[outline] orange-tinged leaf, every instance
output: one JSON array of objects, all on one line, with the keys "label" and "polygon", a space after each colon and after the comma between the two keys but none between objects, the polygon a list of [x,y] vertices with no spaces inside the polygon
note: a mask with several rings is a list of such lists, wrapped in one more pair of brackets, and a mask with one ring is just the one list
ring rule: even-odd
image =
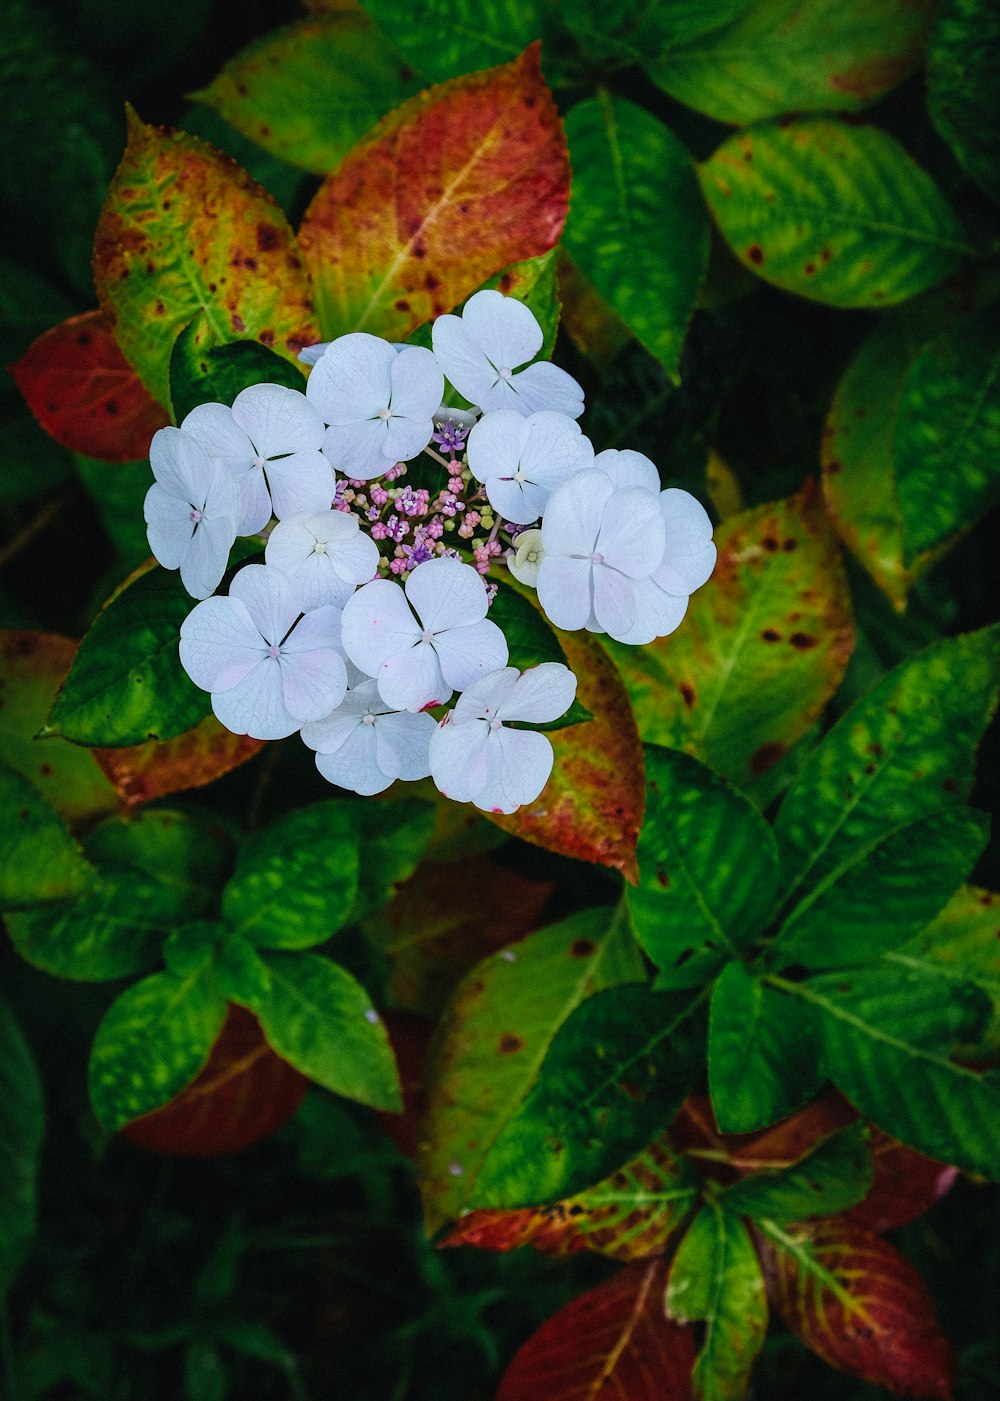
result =
[{"label": "orange-tinged leaf", "polygon": [[940,1331],[926,1285],[909,1261],[887,1242],[864,1228],[836,1218],[809,1228],[800,1226],[783,1231],[771,1225],[759,1242],[771,1301],[791,1330],[825,1361],[849,1374],[910,1398],[951,1398],[955,1364],[950,1344]]},{"label": "orange-tinged leaf", "polygon": [[10,371],[35,418],[50,436],[69,450],[106,461],[123,462],[146,458],[152,433],[169,422],[165,410],[154,400],[125,359],[99,310],[73,316],[39,336]]},{"label": "orange-tinged leaf", "polygon": [[196,137],[143,124],[130,110],[127,145],[102,209],[95,238],[94,267],[98,299],[123,353],[157,401],[169,405],[169,360],[176,335],[199,313],[203,313],[219,343],[252,338],[293,360],[302,346],[320,339],[312,309],[309,281],[291,229],[277,203],[230,158]]},{"label": "orange-tinged leaf", "polygon": [[91,752],[58,737],[34,739],[44,724],[55,695],[73,660],[78,644],[62,636],[27,630],[0,631],[0,760],[27,778],[70,824],[87,823],[118,810],[117,795],[100,770]]},{"label": "orange-tinged leaf", "polygon": [[509,815],[489,815],[505,832],[564,855],[616,868],[634,885],[638,880],[636,847],[645,807],[645,777],[642,747],[628,695],[615,667],[599,644],[589,634],[556,632],[568,664],[578,678],[577,698],[594,719],[549,734],[556,755],[551,777],[538,798]]},{"label": "orange-tinged leaf", "polygon": [[560,237],[568,206],[569,168],[565,139],[555,105],[541,75],[538,45],[532,45],[514,62],[443,83],[406,102],[373,130],[326,180],[308,208],[299,232],[300,246],[313,276],[323,337],[361,330],[399,341],[424,321],[455,306],[503,266],[546,253]]},{"label": "orange-tinged leaf", "polygon": [[239,1150],[261,1140],[286,1122],[298,1107],[310,1082],[276,1054],[265,1041],[256,1017],[244,1008],[231,1005],[224,1026],[206,1064],[195,1080],[166,1105],[129,1123],[121,1132],[131,1142],[164,1154],[194,1157],[210,1157]]},{"label": "orange-tinged leaf", "polygon": [[162,743],[154,741],[122,748],[97,748],[92,751],[94,757],[126,806],[132,808],[158,797],[206,785],[253,757],[264,747],[264,743],[244,735],[234,735],[211,714],[187,732]]},{"label": "orange-tinged leaf", "polygon": [[665,1317],[663,1298],[666,1272],[662,1261],[632,1264],[578,1298],[547,1321],[518,1351],[502,1380],[496,1401],[601,1401],[613,1397],[618,1401],[690,1401],[690,1376],[696,1353],[693,1329],[673,1323]]}]

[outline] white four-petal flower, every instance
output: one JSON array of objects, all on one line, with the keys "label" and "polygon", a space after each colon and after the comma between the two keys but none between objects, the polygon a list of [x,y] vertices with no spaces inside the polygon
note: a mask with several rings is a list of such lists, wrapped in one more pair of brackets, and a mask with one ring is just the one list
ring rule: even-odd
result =
[{"label": "white four-petal flower", "polygon": [[235,540],[240,509],[239,489],[232,473],[224,463],[212,461],[198,440],[174,427],[157,430],[150,444],[150,464],[156,480],[145,496],[144,513],[151,552],[166,569],[178,569],[186,590],[195,598],[205,599],[217,589],[227,565],[229,552]]},{"label": "white four-petal flower", "polygon": [[399,348],[364,332],[348,333],[329,344],[315,365],[307,385],[307,397],[328,426],[324,439],[324,450],[332,464],[348,477],[364,480],[381,475],[397,461],[411,460],[429,444],[433,430],[433,416],[441,403],[444,386],[442,374],[432,354],[426,348],[411,346]]},{"label": "white four-petal flower", "polygon": [[518,524],[529,524],[541,516],[554,488],[574,472],[591,466],[594,460],[593,447],[574,420],[561,413],[541,411],[526,417],[508,409],[486,414],[470,432],[467,449],[469,466],[477,480],[483,483],[490,503],[505,520]]},{"label": "white four-petal flower", "polygon": [[365,674],[375,677],[381,698],[394,709],[416,711],[448,701],[453,690],[463,691],[483,675],[507,664],[508,646],[499,626],[487,619],[488,599],[485,583],[476,570],[447,556],[423,562],[408,575],[404,589],[390,580],[374,580],[358,590],[345,605],[343,619],[343,647],[348,656]]},{"label": "white four-petal flower", "polygon": [[318,771],[330,782],[360,794],[370,795],[384,791],[395,779],[414,780],[429,776],[429,745],[436,728],[433,718],[426,713],[396,712],[380,698],[375,681],[368,678],[349,691],[337,709],[324,719],[302,727],[301,738],[315,751]]},{"label": "white four-petal flower", "polygon": [[228,596],[216,596],[199,603],[181,626],[180,655],[182,665],[196,685],[211,693],[213,713],[232,732],[266,740],[282,738],[297,731],[303,722],[322,719],[344,699],[348,672],[340,649],[341,609],[331,604],[303,613],[294,587],[280,571],[265,565],[245,565],[235,577]]},{"label": "white four-petal flower", "polygon": [[577,684],[575,675],[561,663],[544,663],[521,674],[513,667],[498,670],[467,689],[439,725],[430,741],[430,771],[438,790],[456,801],[471,802],[487,812],[508,813],[538,797],[549,778],[555,757],[548,737],[537,732],[507,728],[505,722],[549,723],[565,713],[574,699]]},{"label": "white four-petal flower", "polygon": [[513,410],[526,417],[541,410],[551,410],[577,419],[583,411],[583,391],[573,376],[544,360],[517,372],[517,366],[526,365],[542,348],[544,337],[537,319],[526,305],[493,289],[476,292],[466,304],[461,315],[440,315],[432,325],[432,341],[435,357],[450,382],[468,401],[486,412],[503,409]]},{"label": "white four-petal flower", "polygon": [[249,386],[236,396],[231,409],[217,402],[196,406],[184,419],[180,427],[200,440],[211,457],[224,460],[236,474],[243,506],[237,533],[244,535],[258,533],[275,514],[279,519],[296,513],[329,509],[335,490],[334,475],[321,450],[325,425],[302,392],[274,383]]},{"label": "white four-petal flower", "polygon": [[376,543],[361,531],[358,517],[345,512],[331,510],[287,517],[274,527],[268,539],[265,554],[266,563],[283,571],[297,592],[303,612],[329,603],[343,607],[358,585],[372,579],[378,566],[379,555]]}]

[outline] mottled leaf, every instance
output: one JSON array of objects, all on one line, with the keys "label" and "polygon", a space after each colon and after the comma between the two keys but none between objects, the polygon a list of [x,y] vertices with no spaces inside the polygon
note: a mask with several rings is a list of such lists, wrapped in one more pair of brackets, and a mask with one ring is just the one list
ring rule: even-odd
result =
[{"label": "mottled leaf", "polygon": [[753,0],[740,6],[730,23],[644,60],[649,75],[674,98],[719,120],[739,125],[788,112],[858,109],[868,104],[906,77],[920,60],[933,6],[926,0],[882,0],[875,6],[863,0]]},{"label": "mottled leaf", "polygon": [[171,793],[184,791],[205,785],[252,758],[264,747],[263,742],[244,735],[234,735],[211,714],[190,730],[162,743],[155,740],[122,748],[96,748],[92,755],[126,807],[131,808]]},{"label": "mottled leaf", "polygon": [[929,112],[935,125],[965,170],[994,200],[1000,200],[1000,123],[995,98],[1000,72],[1000,14],[993,0],[940,0],[930,37],[927,56],[927,95]]},{"label": "mottled leaf", "polygon": [[323,184],[307,210],[300,231],[301,248],[314,279],[321,325],[326,338],[358,329],[399,341],[418,324],[454,306],[506,265],[545,253],[557,241],[565,219],[569,180],[565,142],[554,104],[541,76],[536,45],[511,64],[440,85],[407,102],[360,142]]},{"label": "mottled leaf", "polygon": [[9,910],[24,909],[47,902],[70,900],[85,893],[94,884],[94,873],[60,815],[22,775],[0,763],[0,909]]},{"label": "mottled leaf", "polygon": [[828,116],[792,122],[769,122],[732,135],[700,168],[702,187],[722,234],[739,259],[759,276],[785,290],[841,307],[884,307],[919,293],[951,273],[969,249],[958,221],[933,181],[890,135],[873,127],[844,123]]},{"label": "mottled leaf", "polygon": [[[539,38],[543,8],[538,0],[496,0],[486,7],[471,0],[425,0],[418,6],[402,10],[390,0],[364,0],[364,8],[427,78],[439,81],[480,68],[484,62],[500,62],[516,58],[527,45]],[[321,10],[333,8],[332,0],[307,0],[311,8]]]},{"label": "mottled leaf", "polygon": [[6,1293],[22,1262],[35,1230],[36,1214],[36,1178],[44,1128],[44,1108],[42,1086],[33,1055],[15,1019],[4,1001],[0,1000],[0,1299]]},{"label": "mottled leaf", "polygon": [[856,1205],[866,1196],[873,1182],[873,1159],[866,1128],[861,1124],[854,1124],[829,1137],[812,1152],[798,1162],[785,1168],[755,1173],[724,1191],[722,1201],[727,1210],[756,1219],[764,1218],[783,1223],[833,1215]]},{"label": "mottled leaf", "polygon": [[649,112],[603,91],[599,96],[572,106],[565,120],[573,168],[573,203],[565,234],[566,248],[579,270],[623,322],[676,380],[685,335],[708,261],[709,222],[690,155],[664,124]]},{"label": "mottled leaf", "polygon": [[169,364],[173,341],[197,312],[205,312],[219,343],[251,337],[293,360],[301,347],[321,339],[312,314],[309,285],[288,223],[276,203],[226,156],[193,136],[144,125],[130,110],[128,143],[107,195],[95,238],[95,282],[101,307],[124,354],[157,401],[169,404]]}]

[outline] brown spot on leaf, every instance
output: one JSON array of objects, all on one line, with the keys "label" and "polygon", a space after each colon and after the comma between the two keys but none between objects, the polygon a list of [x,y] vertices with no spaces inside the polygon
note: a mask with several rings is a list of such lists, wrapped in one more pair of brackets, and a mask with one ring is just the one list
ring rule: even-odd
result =
[{"label": "brown spot on leaf", "polygon": [[791,537],[787,537],[782,543],[782,548],[784,552],[789,553],[794,551],[797,547],[797,540]]},{"label": "brown spot on leaf", "polygon": [[692,709],[696,700],[696,694],[693,687],[687,683],[681,683],[679,689],[686,708]]},{"label": "brown spot on leaf", "polygon": [[278,247],[281,241],[281,234],[278,228],[265,222],[257,224],[256,233],[256,243],[259,251],[271,251]]},{"label": "brown spot on leaf", "polygon": [[521,1038],[515,1034],[511,1033],[506,1033],[500,1037],[498,1044],[498,1049],[501,1054],[509,1054],[519,1051],[523,1046],[523,1042]]},{"label": "brown spot on leaf", "polygon": [[780,641],[781,634],[773,628],[768,628],[763,630],[761,635],[763,640],[771,643]]},{"label": "brown spot on leaf", "polygon": [[776,552],[779,548],[779,543],[774,537],[768,536],[763,539],[762,545],[765,550],[770,553]]},{"label": "brown spot on leaf", "polygon": [[798,650],[809,650],[813,648],[817,645],[817,639],[809,634],[801,632],[797,632],[792,634],[789,640],[792,646]]},{"label": "brown spot on leaf", "polygon": [[752,755],[749,762],[750,772],[756,775],[762,774],[771,768],[782,758],[786,751],[786,747],[783,743],[775,741],[763,743]]},{"label": "brown spot on leaf", "polygon": [[234,329],[239,332],[243,332],[245,329],[245,323],[241,315],[234,311],[231,314],[231,323]]},{"label": "brown spot on leaf", "polygon": [[570,953],[571,957],[578,958],[588,957],[595,952],[596,946],[593,941],[586,938],[578,938],[570,947]]},{"label": "brown spot on leaf", "polygon": [[656,870],[656,878],[659,884],[665,889],[670,887],[671,883],[670,879],[662,866],[658,866]]},{"label": "brown spot on leaf", "polygon": [[747,249],[747,255],[750,261],[756,265],[761,265],[764,261],[764,252],[760,245],[754,244]]}]

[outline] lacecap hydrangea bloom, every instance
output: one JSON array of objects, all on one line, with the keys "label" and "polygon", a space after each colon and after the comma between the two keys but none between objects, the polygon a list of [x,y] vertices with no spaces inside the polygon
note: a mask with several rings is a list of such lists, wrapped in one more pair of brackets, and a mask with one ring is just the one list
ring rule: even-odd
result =
[{"label": "lacecap hydrangea bloom", "polygon": [[[550,738],[529,726],[557,724],[573,705],[578,682],[569,667],[555,660],[527,667],[489,611],[502,581],[490,576],[498,566],[535,593],[540,610],[560,630],[588,629],[637,646],[672,632],[716,563],[710,518],[691,494],[662,485],[654,463],[631,449],[595,451],[579,424],[584,394],[571,375],[537,357],[545,338],[529,307],[496,291],[481,291],[431,327],[432,351],[355,332],[301,352],[310,374],[303,393],[277,384],[252,384],[227,405],[206,402],[155,435],[149,452],[154,478],[144,505],[150,546],[161,565],[176,570],[197,604],[180,628],[180,661],[195,684],[210,693],[214,713],[232,732],[273,740],[300,733],[325,779],[360,794],[376,794],[396,782],[432,778],[442,794],[499,814],[542,803],[555,758]],[[234,540],[249,535],[264,554],[228,573]],[[449,407],[457,392],[471,407]]]}]

